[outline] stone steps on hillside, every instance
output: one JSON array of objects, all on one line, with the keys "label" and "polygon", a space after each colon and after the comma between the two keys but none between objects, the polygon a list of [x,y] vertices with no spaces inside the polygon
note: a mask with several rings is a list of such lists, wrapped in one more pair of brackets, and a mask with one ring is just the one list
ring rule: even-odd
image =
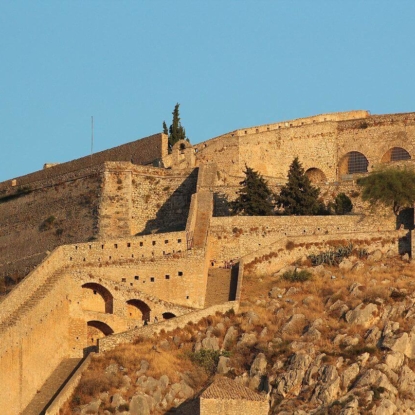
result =
[{"label": "stone steps on hillside", "polygon": [[62,274],[60,271],[59,273],[55,273],[48,277],[42,285],[35,291],[7,318],[0,324],[0,332],[5,329],[10,327],[16,324],[20,320],[32,309],[33,309],[38,302],[52,289],[57,281],[58,281]]},{"label": "stone steps on hillside", "polygon": [[73,373],[79,366],[83,359],[75,358],[67,358],[69,359],[64,359],[52,373],[42,386],[40,390],[20,415],[43,415],[48,405],[61,389],[63,388],[67,381]]}]

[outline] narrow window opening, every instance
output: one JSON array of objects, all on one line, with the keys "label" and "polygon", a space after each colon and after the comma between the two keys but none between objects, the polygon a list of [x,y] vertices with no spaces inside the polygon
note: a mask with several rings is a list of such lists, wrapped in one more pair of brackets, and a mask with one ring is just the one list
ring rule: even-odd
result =
[{"label": "narrow window opening", "polygon": [[139,276],[135,276],[134,278],[135,280],[139,280]]},{"label": "narrow window opening", "polygon": [[127,247],[131,247],[131,243],[129,241],[127,244]]},{"label": "narrow window opening", "polygon": [[116,248],[118,248],[118,244],[114,244],[114,248],[118,249]]},{"label": "narrow window opening", "polygon": [[183,276],[183,272],[182,271],[178,271],[178,276]]},{"label": "narrow window opening", "polygon": [[180,243],[183,241],[180,239],[178,239],[177,242]]},{"label": "narrow window opening", "polygon": [[165,240],[164,243],[167,244],[170,242],[167,240]]},{"label": "narrow window opening", "polygon": [[156,245],[156,241],[152,241],[152,245],[155,246]]},{"label": "narrow window opening", "polygon": [[154,276],[153,278],[152,276],[150,279],[150,282],[154,282],[155,280]]},{"label": "narrow window opening", "polygon": [[121,282],[122,280],[122,282],[126,282],[126,278],[122,278]]},{"label": "narrow window opening", "polygon": [[140,247],[144,246],[143,245],[143,242],[140,242]]},{"label": "narrow window opening", "polygon": [[170,275],[165,275],[165,279],[168,280],[170,279]]}]

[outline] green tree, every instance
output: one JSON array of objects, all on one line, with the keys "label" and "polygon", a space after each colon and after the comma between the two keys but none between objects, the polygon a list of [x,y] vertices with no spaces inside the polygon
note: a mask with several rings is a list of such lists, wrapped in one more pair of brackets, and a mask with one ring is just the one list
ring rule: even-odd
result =
[{"label": "green tree", "polygon": [[291,163],[288,174],[288,181],[281,189],[280,194],[277,198],[277,206],[284,209],[284,213],[290,215],[313,215],[325,213],[325,206],[318,200],[319,194],[319,189],[313,186],[310,180],[305,173],[303,168],[297,157]]},{"label": "green tree", "polygon": [[166,136],[167,135],[169,134],[167,126],[165,121],[163,121],[163,132]]},{"label": "green tree", "polygon": [[334,203],[334,210],[337,215],[343,215],[351,212],[353,208],[353,204],[350,198],[344,193],[339,193],[336,197]]},{"label": "green tree", "polygon": [[181,140],[185,140],[190,141],[186,136],[185,130],[183,126],[181,125],[179,113],[179,108],[180,104],[178,103],[174,106],[174,111],[172,112],[173,118],[172,123],[167,132],[167,126],[164,120],[163,123],[163,132],[168,135],[168,144],[169,152],[171,152],[172,148],[177,141]]},{"label": "green tree", "polygon": [[362,199],[369,202],[373,206],[382,205],[392,207],[394,214],[399,215],[400,211],[409,207],[413,207],[415,200],[415,171],[407,169],[392,168],[388,168],[372,172],[370,175],[358,179],[357,183],[362,189]]},{"label": "green tree", "polygon": [[266,216],[274,214],[274,205],[272,201],[274,196],[271,190],[270,190],[266,181],[258,172],[247,166],[245,166],[245,179],[239,183],[243,186],[238,192],[238,196],[236,200],[230,203],[231,209],[234,214],[239,214],[251,216]]}]

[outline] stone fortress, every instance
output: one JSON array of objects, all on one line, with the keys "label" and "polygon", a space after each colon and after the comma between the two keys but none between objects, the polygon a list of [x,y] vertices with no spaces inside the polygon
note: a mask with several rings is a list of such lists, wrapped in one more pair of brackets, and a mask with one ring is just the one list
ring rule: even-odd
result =
[{"label": "stone fortress", "polygon": [[[354,179],[379,165],[410,164],[415,156],[415,114],[372,115],[367,111],[352,111],[317,116],[237,130],[193,146],[185,141],[176,143],[169,155],[166,135],[158,134],[66,163],[45,166],[43,170],[0,183],[0,276],[6,287],[12,281],[22,281],[2,298],[0,305],[0,404],[7,414],[29,413],[30,403],[56,369],[69,359],[79,360],[98,344],[103,351],[126,339],[147,321],[152,325],[171,319],[171,323],[192,312],[231,301],[238,303],[244,274],[257,275],[272,272],[310,252],[341,241],[398,253],[411,252],[413,214],[397,218],[388,210],[371,213],[359,198]],[[351,196],[354,204],[353,214],[344,216],[291,217],[278,216],[266,217],[229,216],[228,201],[235,199],[246,164],[260,172],[275,189],[284,184],[290,164],[297,155],[310,179],[320,187],[322,197],[328,201],[341,191]]]}]

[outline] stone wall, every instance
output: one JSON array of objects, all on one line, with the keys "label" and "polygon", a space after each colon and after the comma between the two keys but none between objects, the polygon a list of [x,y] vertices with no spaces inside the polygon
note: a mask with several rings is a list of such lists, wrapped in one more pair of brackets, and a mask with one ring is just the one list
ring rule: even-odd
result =
[{"label": "stone wall", "polygon": [[108,161],[127,161],[136,164],[143,165],[150,164],[155,160],[160,159],[167,155],[168,147],[167,143],[168,137],[163,134],[157,134],[125,144],[68,162],[57,164],[52,167],[46,168],[33,173],[0,183],[0,192],[4,192],[14,187],[26,186],[39,181],[44,182],[48,180],[53,180],[55,177],[69,174],[84,169],[89,169]]},{"label": "stone wall", "polygon": [[201,397],[200,400],[200,415],[239,415],[243,414],[258,415],[267,415],[269,411],[269,405],[268,400],[256,401],[252,401],[241,399],[209,399]]},{"label": "stone wall", "polygon": [[369,170],[382,161],[386,152],[394,147],[401,147],[408,151],[413,159],[415,155],[415,113],[371,116],[365,110],[345,113],[331,114],[238,130],[213,139],[195,146],[197,163],[216,162],[218,166],[220,179],[224,185],[235,185],[236,179],[242,177],[245,164],[257,170],[266,178],[272,178],[280,184],[285,182],[289,166],[296,155],[305,169],[317,173],[322,182],[336,182],[342,180],[347,172],[347,166],[345,171],[344,162],[346,154],[351,151],[362,152],[369,159]]},{"label": "stone wall", "polygon": [[216,266],[224,266],[225,261],[235,260],[252,252],[263,248],[284,237],[309,236],[313,237],[338,235],[355,232],[371,232],[386,229],[394,230],[396,218],[390,216],[387,222],[380,224],[378,218],[370,216],[354,215],[348,215],[334,216],[276,216],[266,217],[240,216],[212,218],[209,234],[211,241],[211,260],[216,260]]},{"label": "stone wall", "polygon": [[399,247],[398,240],[406,231],[386,231],[384,232],[367,232],[361,233],[357,232],[326,235],[312,236],[285,237],[263,248],[248,254],[242,258],[244,275],[255,275],[260,276],[275,272],[284,266],[292,263],[306,257],[311,254],[316,254],[331,249],[340,245],[346,245],[351,242],[355,248],[361,248],[366,249],[371,252],[378,249],[385,253],[389,251],[393,255],[399,255]]},{"label": "stone wall", "polygon": [[184,328],[189,322],[196,323],[202,319],[218,312],[221,313],[225,313],[230,310],[238,311],[239,303],[234,301],[209,307],[202,310],[193,311],[176,318],[172,319],[166,321],[121,333],[105,337],[99,341],[99,352],[103,352],[110,350],[123,343],[130,343],[139,337],[148,338],[160,333],[163,329],[166,332],[172,331],[178,328]]},{"label": "stone wall", "polygon": [[91,175],[79,176],[73,179],[33,189],[29,192],[18,197],[0,201],[0,215],[2,219],[0,225],[0,277],[10,276],[15,279],[20,279],[26,275],[45,257],[47,252],[62,244],[85,241],[94,236],[97,230],[98,213],[97,208],[100,195],[100,187],[101,177],[99,172],[95,171]]},{"label": "stone wall", "polygon": [[106,170],[99,213],[99,222],[100,238],[133,235],[140,233],[146,234],[158,232],[168,232],[174,230],[180,230],[185,228],[191,196],[196,191],[197,169],[177,170],[169,170],[139,166],[135,166],[129,163],[106,163]]}]

